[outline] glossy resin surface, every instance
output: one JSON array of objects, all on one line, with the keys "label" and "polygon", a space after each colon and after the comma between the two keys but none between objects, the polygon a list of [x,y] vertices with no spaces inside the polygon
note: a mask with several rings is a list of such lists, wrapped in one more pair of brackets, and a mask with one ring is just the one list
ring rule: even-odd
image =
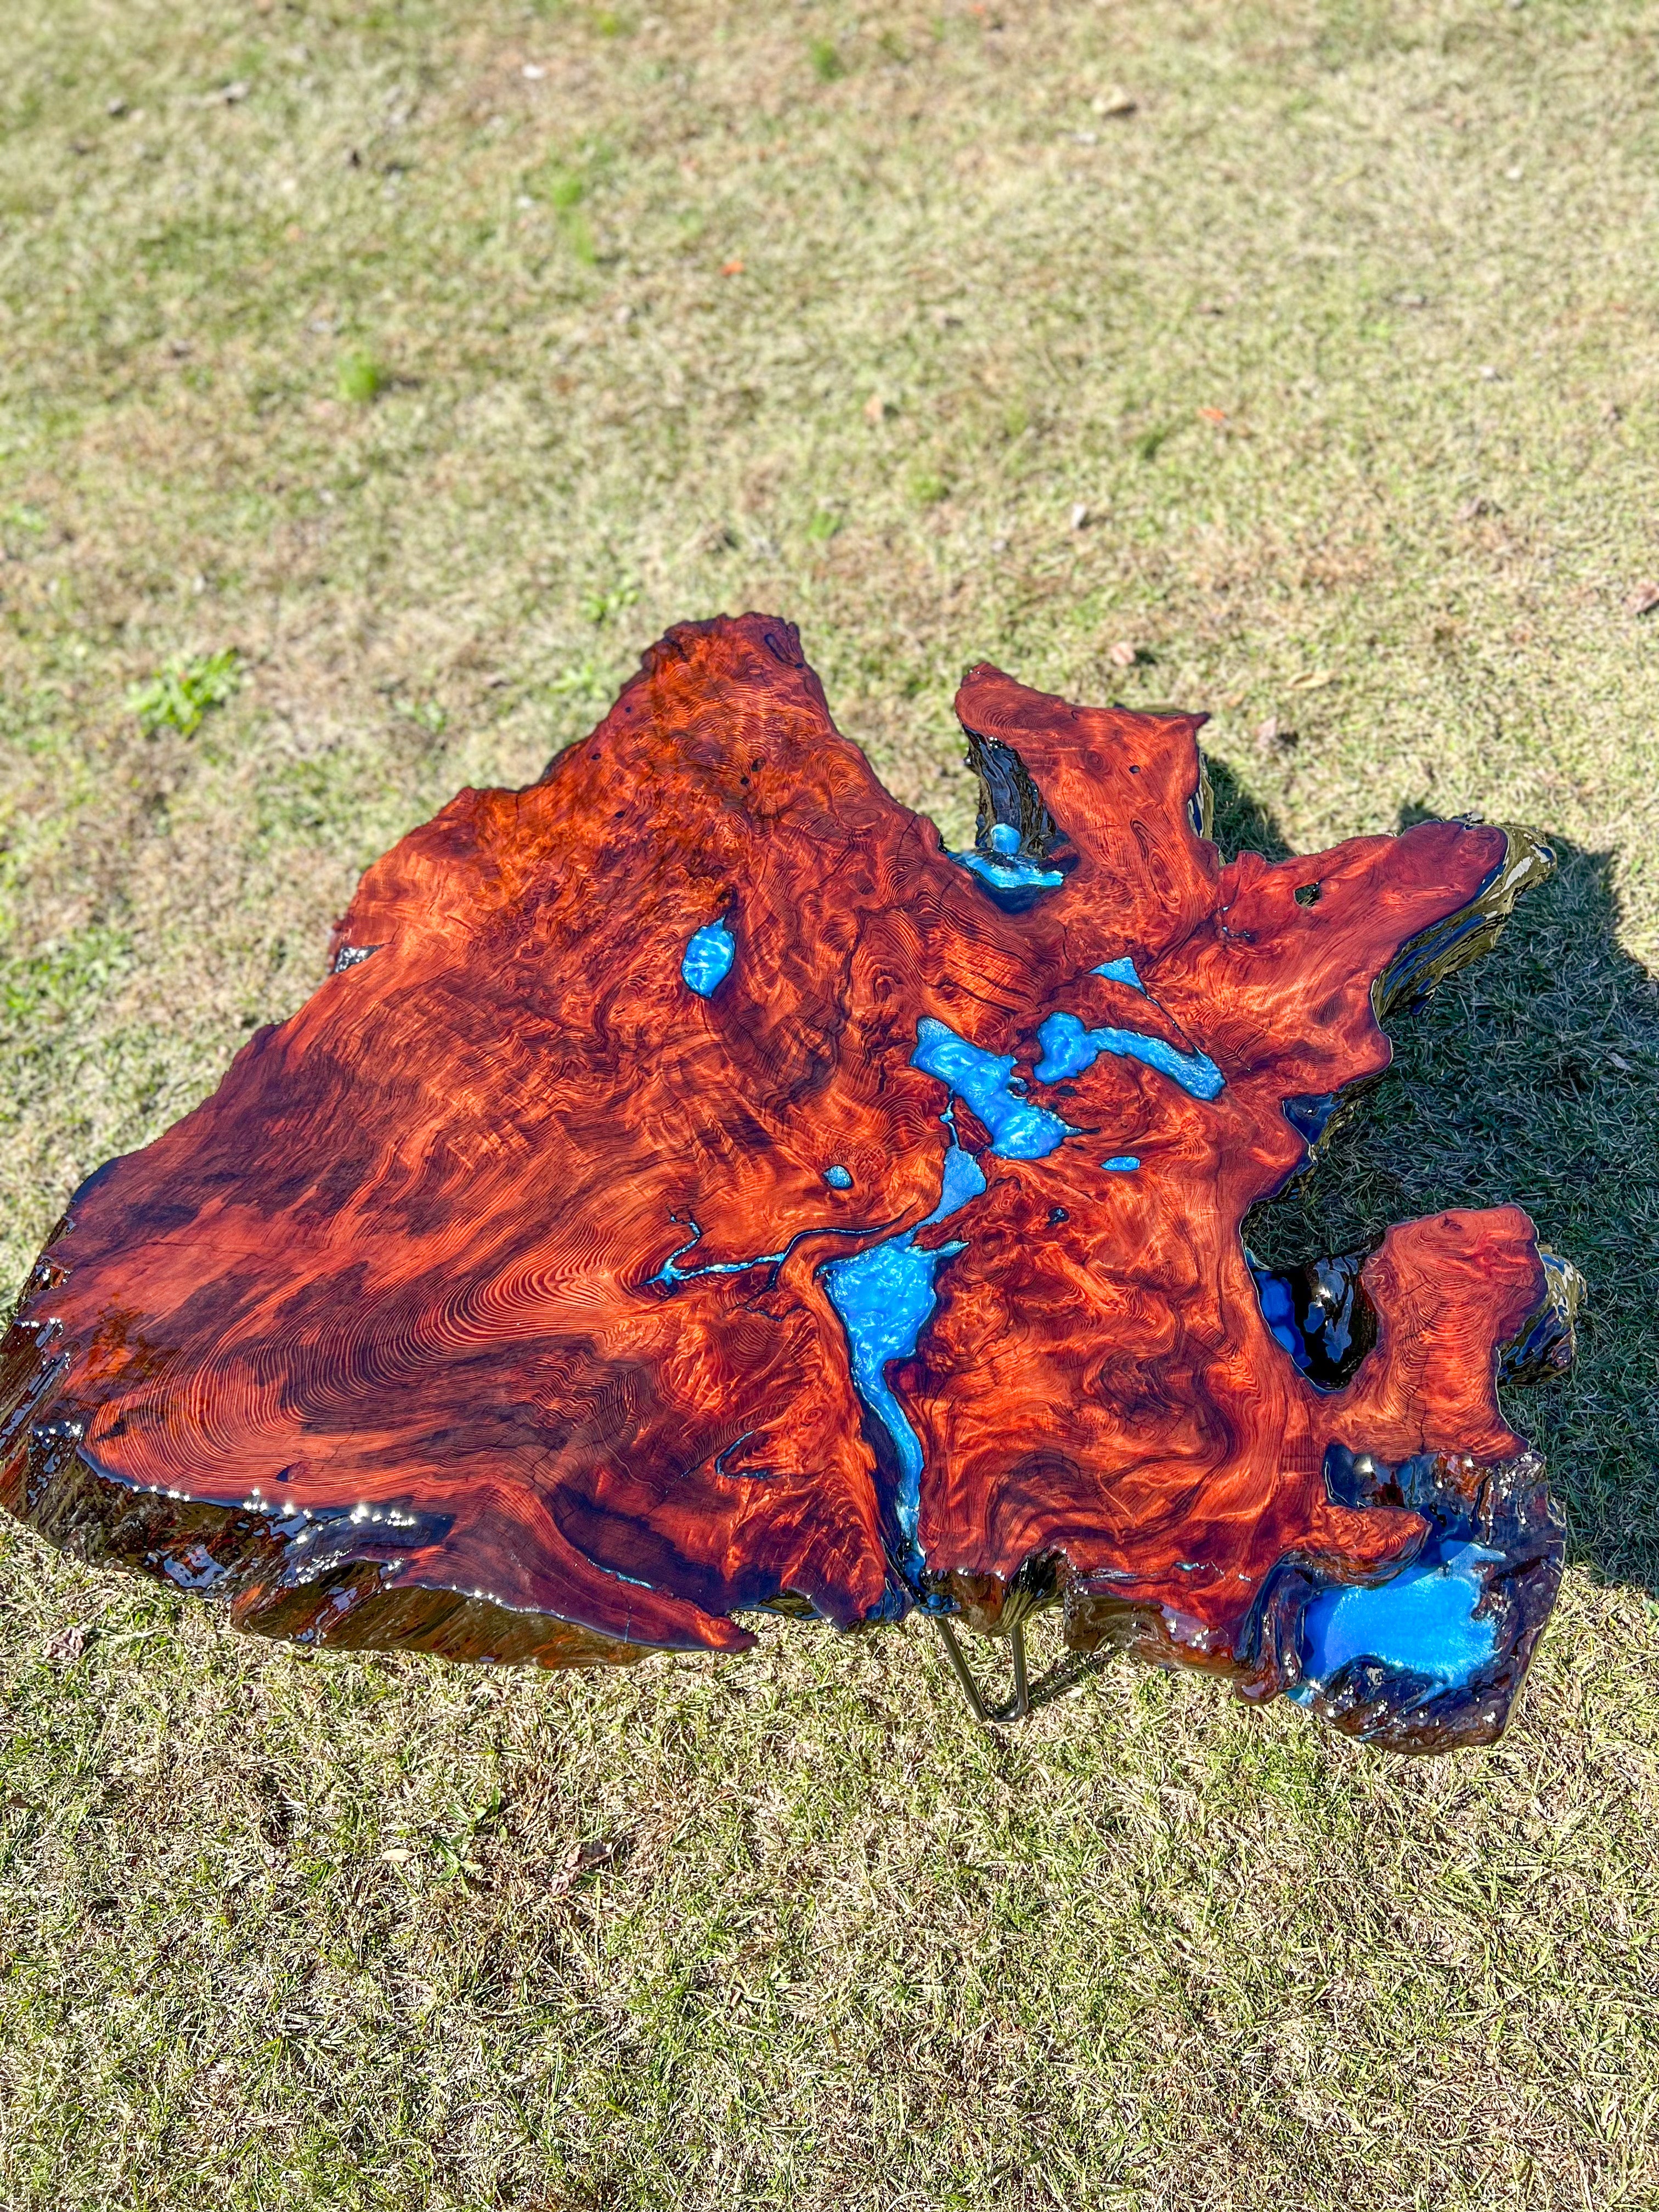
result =
[{"label": "glossy resin surface", "polygon": [[1518,1209],[1452,1213],[1396,1227],[1376,1249],[1274,1275],[1244,1250],[1243,1218],[1301,1169],[1340,1097],[1389,1063],[1379,1015],[1491,941],[1517,892],[1549,865],[1525,832],[1439,823],[1276,866],[1207,842],[1195,718],[1069,706],[979,666],[957,698],[982,800],[974,851],[952,855],[838,734],[789,623],[756,615],[679,628],[656,647],[602,725],[526,791],[466,791],[369,870],[338,929],[330,976],[291,1021],[254,1036],[211,1098],[143,1152],[110,1163],[82,1188],[35,1269],[0,1358],[0,1500],[53,1540],[223,1599],[244,1626],[324,1645],[409,1645],[474,1660],[628,1661],[652,1648],[740,1649],[744,1612],[773,1604],[851,1628],[927,1607],[993,1631],[1052,1599],[1078,1650],[1113,1644],[1227,1676],[1251,1698],[1290,1690],[1339,1726],[1407,1750],[1488,1740],[1499,1730],[1557,1586],[1561,1534],[1537,1461],[1498,1413],[1497,1367],[1551,1372],[1570,1356],[1569,1298]]}]

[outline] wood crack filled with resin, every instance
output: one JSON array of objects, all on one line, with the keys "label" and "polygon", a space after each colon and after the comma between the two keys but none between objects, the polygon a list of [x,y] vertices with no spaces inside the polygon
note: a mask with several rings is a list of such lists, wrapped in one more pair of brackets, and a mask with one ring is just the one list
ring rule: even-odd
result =
[{"label": "wood crack filled with resin", "polygon": [[1406,1750],[1490,1740],[1500,1729],[1557,1588],[1562,1534],[1537,1459],[1500,1416],[1495,1384],[1565,1364],[1577,1280],[1512,1206],[1401,1224],[1376,1248],[1274,1274],[1245,1249],[1244,1217],[1300,1170],[1340,1099],[1389,1064],[1379,1017],[1486,945],[1550,857],[1526,832],[1439,822],[1276,865],[1208,843],[1195,717],[1073,707],[978,666],[957,698],[981,798],[974,848],[952,854],[836,732],[790,624],[752,616],[678,628],[653,649],[601,726],[525,791],[465,791],[368,870],[337,930],[329,977],[289,1021],[249,1041],[214,1096],[142,1152],[111,1162],[79,1189],[26,1287],[0,1358],[0,1501],[53,1541],[222,1600],[241,1626],[311,1644],[570,1665],[750,1643],[741,1616],[769,1605],[851,1628],[926,1608],[994,1632],[1053,1600],[1079,1652],[1115,1644],[1227,1676],[1252,1699],[1286,1691],[1349,1731]]}]

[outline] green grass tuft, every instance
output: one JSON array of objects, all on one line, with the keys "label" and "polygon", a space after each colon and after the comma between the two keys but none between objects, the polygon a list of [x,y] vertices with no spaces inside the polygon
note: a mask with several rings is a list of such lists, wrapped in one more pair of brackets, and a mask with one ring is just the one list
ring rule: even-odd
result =
[{"label": "green grass tuft", "polygon": [[580,264],[590,267],[595,265],[599,256],[591,222],[583,205],[587,195],[587,185],[581,176],[566,170],[554,170],[549,179],[545,192],[550,204],[555,211],[559,229],[571,253]]},{"label": "green grass tuft", "polygon": [[240,686],[237,650],[227,648],[215,654],[188,659],[176,656],[169,659],[155,677],[129,692],[126,705],[147,734],[168,726],[187,738],[194,735],[210,710],[225,703]]},{"label": "green grass tuft", "polygon": [[385,368],[372,354],[362,349],[351,349],[341,357],[337,371],[337,386],[341,398],[356,405],[366,406],[376,400],[386,388],[390,379]]}]

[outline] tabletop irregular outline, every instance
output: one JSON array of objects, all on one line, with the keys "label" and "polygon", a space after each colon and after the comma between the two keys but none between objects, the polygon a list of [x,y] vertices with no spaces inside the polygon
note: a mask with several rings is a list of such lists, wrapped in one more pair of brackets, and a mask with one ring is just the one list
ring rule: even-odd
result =
[{"label": "tabletop irregular outline", "polygon": [[368,869],[336,933],[327,979],[288,1022],[255,1034],[211,1098],[80,1187],[25,1287],[0,1355],[0,1503],[56,1542],[223,1599],[239,1625],[319,1646],[427,1648],[458,1657],[577,1664],[752,1642],[735,1616],[763,1607],[811,1612],[846,1630],[927,1609],[994,1633],[1058,1600],[1073,1650],[1114,1646],[1225,1675],[1252,1700],[1287,1692],[1347,1731],[1404,1751],[1490,1741],[1501,1730],[1559,1582],[1563,1533],[1537,1457],[1503,1420],[1495,1382],[1561,1371],[1578,1286],[1514,1206],[1401,1224],[1376,1249],[1274,1274],[1245,1250],[1244,1217],[1302,1171],[1337,1108],[1389,1066],[1380,1017],[1486,947],[1551,856],[1529,832],[1439,822],[1274,865],[1210,843],[1196,715],[1072,706],[978,665],[957,698],[981,800],[974,848],[952,855],[837,732],[790,623],[753,613],[671,630],[596,730],[523,791],[465,791]]}]

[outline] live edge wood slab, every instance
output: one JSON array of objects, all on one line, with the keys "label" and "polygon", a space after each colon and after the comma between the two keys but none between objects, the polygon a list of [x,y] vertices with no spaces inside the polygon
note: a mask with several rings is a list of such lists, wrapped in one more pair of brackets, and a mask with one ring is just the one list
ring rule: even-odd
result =
[{"label": "live edge wood slab", "polygon": [[629,1662],[654,1649],[740,1650],[752,1608],[809,1612],[847,1631],[924,1609],[996,1633],[1055,1601],[1074,1651],[1114,1645],[1227,1677],[1251,1700],[1286,1691],[1346,1731],[1407,1751],[1489,1741],[1500,1731],[1557,1588],[1563,1545],[1540,1462],[1501,1418],[1495,1385],[1565,1365],[1577,1281],[1513,1206],[1399,1225],[1375,1249],[1273,1274],[1246,1251],[1244,1217],[1302,1170],[1338,1103],[1389,1063],[1379,1018],[1488,944],[1550,856],[1524,831],[1438,822],[1276,865],[1210,844],[1195,716],[1074,707],[976,666],[957,699],[981,797],[975,847],[953,855],[836,732],[791,624],[754,615],[678,627],[652,650],[601,726],[525,791],[465,791],[369,869],[337,933],[328,978],[291,1019],[251,1039],[213,1097],[142,1152],[108,1163],[76,1192],[27,1285],[0,1355],[0,1503],[55,1543],[223,1600],[240,1626],[318,1646],[417,1648],[471,1661]]}]

